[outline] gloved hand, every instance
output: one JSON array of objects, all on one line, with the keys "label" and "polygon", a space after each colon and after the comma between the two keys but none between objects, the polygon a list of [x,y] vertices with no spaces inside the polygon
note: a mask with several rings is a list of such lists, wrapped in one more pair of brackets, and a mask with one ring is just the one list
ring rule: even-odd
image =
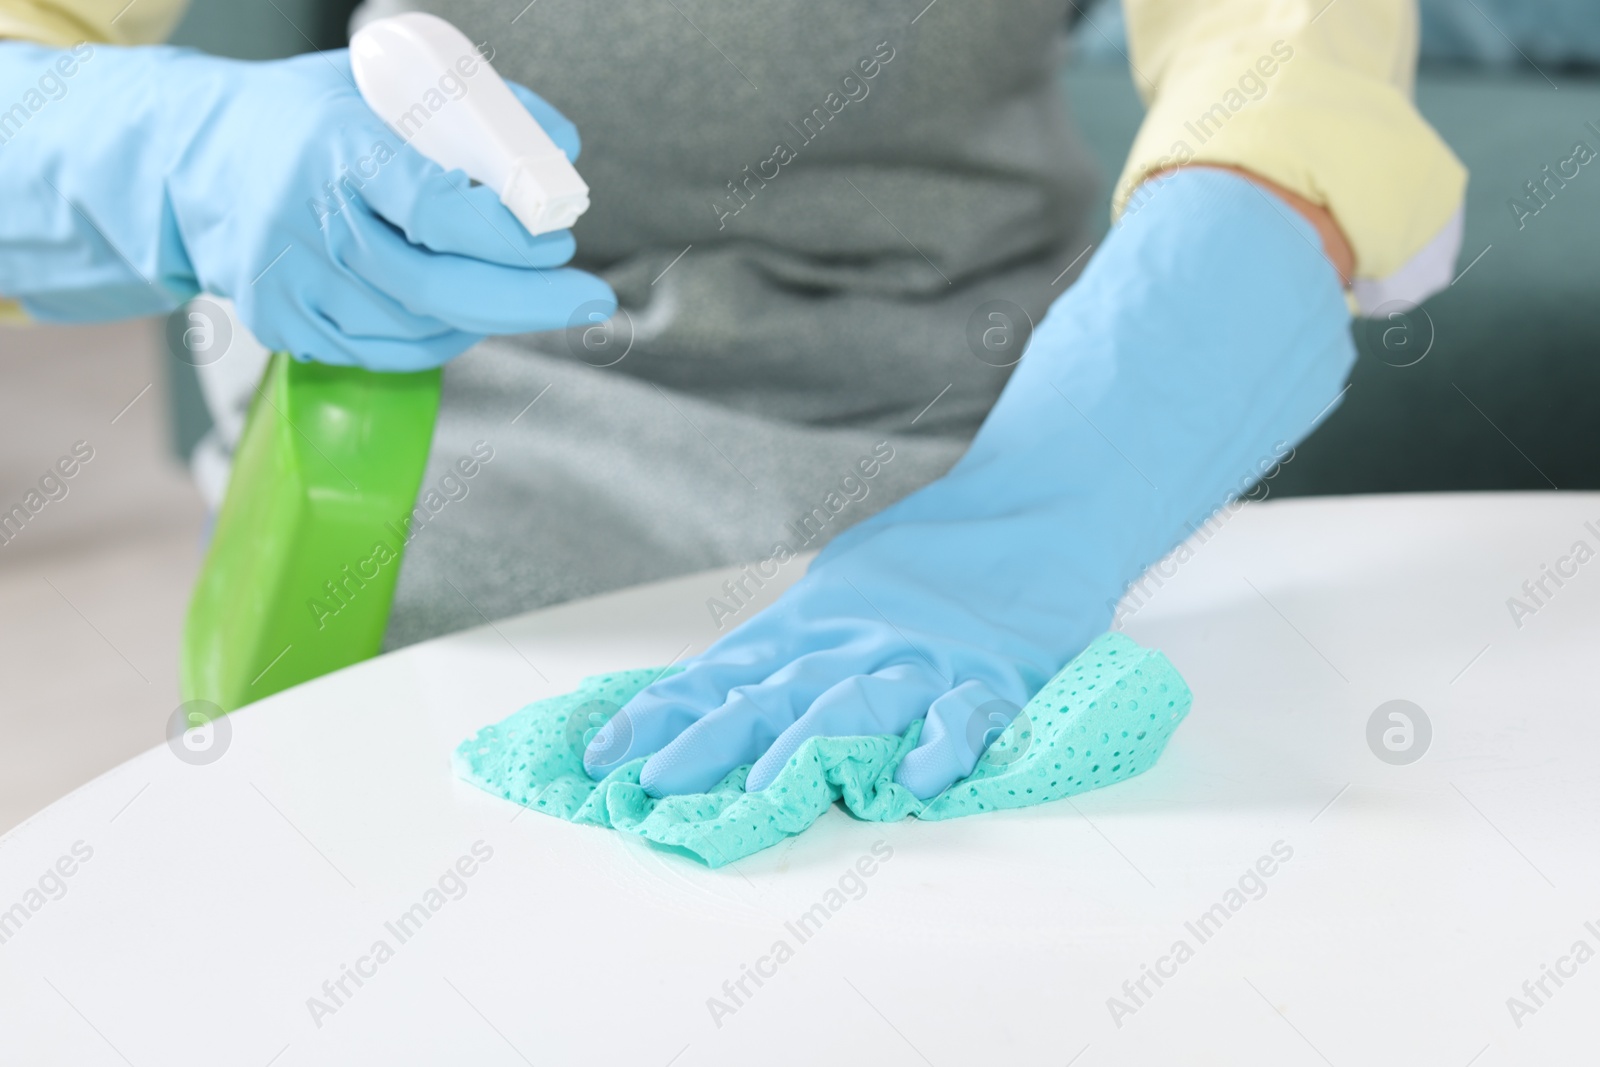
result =
[{"label": "gloved hand", "polygon": [[1243,493],[1331,409],[1355,357],[1341,285],[1310,223],[1241,177],[1213,170],[1183,170],[1165,181],[1105,241],[1079,281],[1055,303],[968,452],[949,474],[838,536],[778,601],[689,662],[682,672],[646,688],[594,735],[584,757],[594,777],[650,752],[640,780],[654,796],[705,791],[740,765],[753,763],[745,788],[763,790],[805,739],[819,735],[898,734],[925,717],[920,743],[900,765],[896,781],[924,800],[971,772],[981,751],[1040,688],[1107,626],[1124,588],[1231,496]]},{"label": "gloved hand", "polygon": [[[416,370],[442,364],[484,336],[564,327],[575,309],[589,301],[615,302],[609,286],[591,275],[560,267],[575,250],[570,231],[531,237],[488,187],[473,186],[461,171],[446,172],[403,142],[363,103],[343,50],[260,64],[220,59],[180,49],[80,45],[70,52],[0,41],[0,103],[22,102],[0,121],[0,289],[40,320],[86,322],[165,312],[202,291],[232,298],[244,323],[267,346],[319,361],[388,370]],[[531,92],[512,86],[537,120],[572,157],[579,148],[573,125]]]}]

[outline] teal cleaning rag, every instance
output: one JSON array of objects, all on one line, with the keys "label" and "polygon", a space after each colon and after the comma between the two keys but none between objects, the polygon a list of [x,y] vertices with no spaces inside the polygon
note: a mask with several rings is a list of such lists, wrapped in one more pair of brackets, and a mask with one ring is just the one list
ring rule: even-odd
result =
[{"label": "teal cleaning rag", "polygon": [[1042,803],[1121,781],[1152,767],[1189,708],[1192,696],[1178,672],[1161,653],[1145,649],[1119,633],[1100,636],[1040,690],[984,753],[971,774],[926,802],[893,782],[900,760],[915,746],[922,724],[914,723],[903,736],[824,737],[807,740],[764,792],[744,792],[748,767],[737,768],[708,793],[652,798],[638,782],[644,757],[620,766],[598,783],[586,775],[581,757],[588,737],[635,694],[663,674],[657,670],[633,670],[585,678],[575,692],[535,702],[500,723],[486,727],[455,750],[456,774],[493,795],[577,823],[605,826],[689,853],[715,868],[766,848],[809,827],[833,802],[841,801],[856,818],[890,822],[913,815],[929,821]]}]

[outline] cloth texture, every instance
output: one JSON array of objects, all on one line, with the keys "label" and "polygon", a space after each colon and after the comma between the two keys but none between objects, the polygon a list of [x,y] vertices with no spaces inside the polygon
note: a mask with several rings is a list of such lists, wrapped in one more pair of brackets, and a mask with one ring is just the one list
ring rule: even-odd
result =
[{"label": "cloth texture", "polygon": [[893,781],[901,760],[916,744],[923,724],[915,722],[902,737],[819,737],[806,741],[764,791],[745,792],[746,765],[735,770],[709,792],[654,799],[638,784],[643,758],[628,762],[597,783],[586,776],[582,758],[585,744],[637,691],[663,675],[662,670],[633,670],[586,678],[573,693],[536,702],[460,744],[455,753],[456,774],[484,790],[539,812],[582,824],[608,827],[693,856],[712,867],[723,866],[802,832],[837,801],[857,818],[883,822],[911,817],[932,821],[1044,803],[1125,780],[1153,766],[1190,707],[1191,696],[1179,673],[1161,653],[1142,648],[1124,635],[1107,632],[1057,674],[990,743],[972,773],[926,802]]}]

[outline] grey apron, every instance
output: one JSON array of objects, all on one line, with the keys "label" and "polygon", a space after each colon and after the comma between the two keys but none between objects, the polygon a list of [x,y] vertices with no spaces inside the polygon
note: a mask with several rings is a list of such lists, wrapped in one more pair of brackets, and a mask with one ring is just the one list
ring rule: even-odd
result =
[{"label": "grey apron", "polygon": [[1072,128],[1061,89],[1067,0],[752,3],[727,0],[535,0],[370,2],[357,19],[408,9],[437,12],[482,44],[501,74],[534,88],[578,124],[593,207],[576,225],[577,265],[602,275],[617,291],[622,311],[606,327],[581,319],[568,331],[488,340],[449,366],[418,529],[407,550],[386,642],[390,648],[549,604],[715,566],[769,559],[779,547],[807,550],[945,472],[960,455],[1005,382],[1030,327],[1081,268],[1083,217],[1099,178]]}]

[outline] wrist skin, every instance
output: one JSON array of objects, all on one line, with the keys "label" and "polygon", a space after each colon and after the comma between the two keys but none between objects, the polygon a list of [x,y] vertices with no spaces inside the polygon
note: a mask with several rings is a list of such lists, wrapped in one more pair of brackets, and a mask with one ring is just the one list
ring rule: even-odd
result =
[{"label": "wrist skin", "polygon": [[1152,174],[1146,181],[1155,180],[1174,173],[1179,169],[1196,168],[1215,169],[1234,173],[1280,198],[1311,224],[1321,237],[1323,254],[1337,272],[1343,285],[1348,288],[1352,281],[1354,269],[1354,252],[1348,241],[1331,212],[1325,207],[1318,205],[1287,189],[1244,168],[1226,164],[1196,163],[1183,168],[1172,168]]}]

